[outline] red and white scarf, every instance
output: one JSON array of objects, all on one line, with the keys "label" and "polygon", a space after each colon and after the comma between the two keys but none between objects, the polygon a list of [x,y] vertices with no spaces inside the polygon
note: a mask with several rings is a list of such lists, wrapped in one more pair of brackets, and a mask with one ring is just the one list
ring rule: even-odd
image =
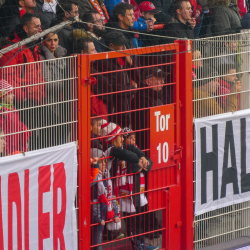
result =
[{"label": "red and white scarf", "polygon": [[[111,201],[109,200],[113,198],[112,191],[112,181],[109,179],[107,181],[107,190],[106,187],[105,188],[104,183],[101,181],[100,181],[97,183],[98,189],[98,197],[99,201],[106,204],[107,208],[107,212],[106,219],[109,220],[114,218],[115,214],[113,210],[113,201]],[[103,173],[100,171],[98,175],[98,180],[101,180],[103,179]],[[107,178],[109,178],[109,176],[108,172],[110,171],[105,171],[107,172]]]},{"label": "red and white scarf", "polygon": [[[114,189],[114,193],[116,197],[131,195],[133,194],[133,175],[126,176],[127,174],[127,165],[125,161],[119,161],[116,174],[117,177],[122,175],[123,176],[119,178],[115,178],[113,181]],[[126,212],[131,213],[136,212],[135,205],[134,205],[132,196],[128,197],[122,198],[121,209],[122,212]],[[144,192],[145,192],[145,177],[144,173],[140,172],[140,205],[141,207],[147,204],[147,199]],[[109,170],[113,167],[112,166],[113,159],[108,159],[108,168]],[[107,150],[107,156],[109,156],[112,149],[112,147]]]}]

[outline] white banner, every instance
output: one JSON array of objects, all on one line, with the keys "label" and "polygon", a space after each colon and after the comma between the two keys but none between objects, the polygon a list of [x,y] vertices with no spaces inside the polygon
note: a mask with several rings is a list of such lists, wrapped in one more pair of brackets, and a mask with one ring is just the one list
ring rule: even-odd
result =
[{"label": "white banner", "polygon": [[197,119],[195,120],[196,142],[196,176],[195,199],[195,215],[199,215],[209,211],[250,200],[250,110],[244,110],[233,113],[229,113],[208,117]]},{"label": "white banner", "polygon": [[69,143],[64,145],[25,153],[25,156],[21,154],[0,158],[0,250],[6,249],[41,250],[77,250],[76,212],[74,204],[77,184],[77,152],[75,143]]}]

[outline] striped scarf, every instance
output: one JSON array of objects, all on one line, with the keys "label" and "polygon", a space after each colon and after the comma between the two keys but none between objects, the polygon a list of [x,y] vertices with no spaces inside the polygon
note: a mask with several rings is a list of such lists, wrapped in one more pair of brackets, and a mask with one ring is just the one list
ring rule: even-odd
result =
[{"label": "striped scarf", "polygon": [[98,11],[101,16],[105,21],[105,23],[107,23],[109,19],[109,16],[106,8],[104,4],[104,3],[101,4],[101,6],[97,0],[90,0],[91,4],[92,4],[96,11]]}]

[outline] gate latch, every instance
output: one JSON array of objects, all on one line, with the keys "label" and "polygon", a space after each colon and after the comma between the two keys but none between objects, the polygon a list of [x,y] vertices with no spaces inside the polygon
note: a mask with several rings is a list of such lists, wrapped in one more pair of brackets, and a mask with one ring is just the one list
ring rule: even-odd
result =
[{"label": "gate latch", "polygon": [[180,221],[176,223],[176,226],[177,228],[182,226],[182,221]]},{"label": "gate latch", "polygon": [[174,160],[178,160],[182,158],[182,151],[183,147],[180,146],[175,152],[172,158]]}]

